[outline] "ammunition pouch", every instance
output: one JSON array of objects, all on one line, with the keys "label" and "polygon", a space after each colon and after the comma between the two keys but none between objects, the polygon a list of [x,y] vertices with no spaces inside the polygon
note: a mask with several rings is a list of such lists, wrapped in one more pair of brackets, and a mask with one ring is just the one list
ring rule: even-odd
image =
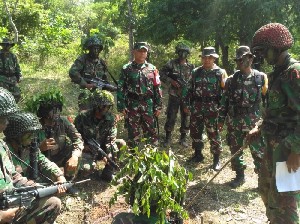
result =
[{"label": "ammunition pouch", "polygon": [[131,99],[138,101],[145,101],[151,98],[151,96],[144,94],[138,94],[130,92],[127,94],[127,96],[130,100]]}]

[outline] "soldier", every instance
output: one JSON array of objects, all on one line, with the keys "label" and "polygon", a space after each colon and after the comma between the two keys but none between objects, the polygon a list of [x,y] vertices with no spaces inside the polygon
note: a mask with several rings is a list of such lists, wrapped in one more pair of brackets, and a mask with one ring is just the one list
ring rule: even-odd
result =
[{"label": "soldier", "polygon": [[15,44],[11,42],[10,42],[8,38],[4,38],[0,44],[2,48],[0,52],[0,86],[10,91],[13,95],[17,103],[19,101],[21,97],[21,92],[19,87],[18,84],[21,80],[22,75],[21,72],[19,64],[16,55],[10,52],[10,50]]},{"label": "soldier", "polygon": [[[221,139],[218,128],[218,115],[219,117],[218,109],[223,89],[225,85],[225,80],[227,77],[226,71],[215,64],[215,60],[219,57],[216,53],[214,47],[207,47],[203,49],[201,56],[202,66],[195,68],[192,72],[192,77],[189,82],[188,87],[183,89],[183,95],[185,98],[185,112],[188,113],[191,111],[191,121],[190,128],[192,140],[192,146],[195,151],[194,157],[191,159],[196,162],[202,162],[204,158],[202,152],[204,145],[202,134],[205,126],[211,147],[211,152],[213,155],[213,162],[212,167],[215,171],[220,169],[220,155],[222,151]],[[191,109],[188,108],[189,102]]]},{"label": "soldier", "polygon": [[[81,136],[72,123],[64,116],[60,116],[62,109],[64,100],[60,90],[54,90],[43,93],[36,97],[31,99],[27,103],[27,105],[35,105],[33,110],[29,108],[30,112],[36,113],[40,120],[43,129],[38,133],[38,137],[40,144],[40,149],[45,156],[51,161],[56,163],[59,167],[63,167],[65,177],[69,180],[74,179],[78,171],[81,156],[83,148],[83,141]],[[78,193],[77,189],[74,186],[68,189],[68,193],[74,194]]]},{"label": "soldier", "polygon": [[[92,172],[95,167],[95,159],[101,158],[101,156],[91,154],[90,146],[88,144],[88,140],[94,139],[100,144],[102,149],[108,154],[111,154],[114,160],[117,155],[118,150],[118,146],[120,147],[127,144],[121,139],[116,139],[117,133],[116,122],[115,117],[112,113],[111,110],[114,104],[114,98],[112,94],[108,91],[104,90],[95,90],[91,95],[89,101],[91,102],[92,108],[86,111],[81,113],[75,118],[74,122],[75,126],[82,136],[85,142],[85,147],[83,155],[82,168],[84,171],[88,171]],[[114,171],[111,165],[107,164],[102,172],[101,178],[109,182],[112,180],[113,171]]]},{"label": "soldier", "polygon": [[188,62],[187,58],[190,53],[190,48],[186,45],[180,42],[176,47],[175,53],[178,55],[178,58],[169,61],[160,71],[161,81],[165,83],[169,86],[169,97],[167,111],[166,110],[167,119],[165,125],[166,136],[165,141],[165,146],[170,145],[171,141],[171,133],[174,129],[174,126],[176,122],[176,119],[179,108],[180,108],[181,119],[181,123],[180,132],[181,133],[180,140],[180,144],[186,147],[188,146],[186,139],[187,134],[189,131],[189,125],[190,117],[188,113],[184,113],[183,109],[182,92],[182,87],[187,84],[191,77],[191,73],[195,66]]},{"label": "soldier", "polygon": [[[105,81],[109,80],[108,79],[108,72],[106,64],[99,56],[100,52],[103,50],[103,46],[102,42],[99,38],[95,36],[91,36],[86,39],[83,44],[83,50],[88,50],[88,53],[82,55],[77,58],[74,63],[71,67],[69,71],[69,75],[72,81],[73,82],[79,85],[81,89],[87,89],[92,91],[96,89],[96,84],[91,83],[90,79],[95,78],[99,78]],[[84,110],[88,109],[89,105],[85,100],[86,106],[81,101],[85,98],[87,93],[84,91],[82,91],[78,99],[79,110]]]},{"label": "soldier", "polygon": [[[236,56],[235,60],[238,70],[231,76],[227,79],[226,83],[225,92],[222,99],[220,111],[220,128],[222,128],[226,117],[227,125],[227,134],[226,138],[232,155],[235,153],[246,144],[245,139],[248,132],[254,127],[256,122],[260,119],[260,106],[262,95],[266,94],[268,81],[266,75],[263,73],[251,68],[254,57],[248,46],[239,46],[236,51]],[[231,162],[232,169],[236,172],[236,177],[228,183],[233,189],[244,183],[245,179],[244,170],[246,167],[243,157],[243,152],[240,152]],[[261,138],[259,140],[250,144],[249,145],[252,156],[254,160],[255,172],[258,173],[263,155],[263,142]]]},{"label": "soldier", "polygon": [[[56,197],[52,197],[45,200],[37,200],[33,201],[30,207],[26,208],[26,211],[20,212],[19,207],[15,208],[11,208],[4,210],[0,210],[0,217],[1,223],[45,223],[46,221],[49,223],[53,223],[60,212],[61,206],[61,201]],[[8,147],[3,140],[0,140],[0,158],[1,162],[0,179],[0,186],[1,192],[8,191],[12,190],[15,187],[29,186],[33,186],[36,184],[34,182],[24,177],[16,171],[14,166],[11,160],[11,155],[9,151]],[[7,90],[0,87],[0,132],[4,131],[6,127],[8,122],[7,117],[17,112],[17,109],[15,101],[12,95]]]},{"label": "soldier", "polygon": [[267,106],[263,118],[263,122],[258,122],[256,127],[250,133],[248,137],[259,136],[261,130],[266,146],[259,181],[259,187],[263,192],[261,195],[267,210],[267,216],[272,224],[286,223],[295,224],[299,224],[299,209],[300,195],[299,191],[279,193],[276,186],[275,174],[276,162],[281,162],[285,161],[289,172],[298,170],[300,166],[300,142],[299,138],[300,92],[300,63],[291,57],[287,50],[293,45],[293,38],[290,32],[284,25],[277,23],[270,23],[257,30],[253,37],[252,44],[253,50],[262,54],[263,56],[270,65],[274,66],[274,70],[268,75],[270,80],[269,88],[267,96]]},{"label": "soldier", "polygon": [[136,42],[134,46],[133,52],[135,60],[123,66],[118,84],[117,99],[117,109],[127,118],[128,136],[129,140],[128,145],[132,147],[136,146],[140,138],[140,128],[142,128],[144,135],[150,143],[158,145],[158,136],[155,129],[155,124],[162,108],[161,93],[161,85],[158,71],[155,66],[146,61],[147,55],[149,48],[146,42]]}]

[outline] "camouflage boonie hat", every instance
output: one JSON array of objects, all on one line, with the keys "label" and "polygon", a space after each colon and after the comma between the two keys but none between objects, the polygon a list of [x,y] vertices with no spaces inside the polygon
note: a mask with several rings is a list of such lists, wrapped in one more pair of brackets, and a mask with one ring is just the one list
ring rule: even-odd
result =
[{"label": "camouflage boonie hat", "polygon": [[114,105],[114,96],[109,91],[105,90],[100,90],[96,89],[92,94],[91,97],[91,102],[93,106],[93,107],[97,107],[101,105],[105,105],[110,106]]},{"label": "camouflage boonie hat", "polygon": [[178,54],[180,50],[181,51],[188,51],[186,52],[190,53],[190,48],[186,45],[184,43],[180,43],[176,46],[175,51],[175,53]]},{"label": "camouflage boonie hat", "polygon": [[19,110],[18,109],[17,105],[13,96],[7,89],[0,87],[0,116],[7,116],[15,113]]},{"label": "camouflage boonie hat", "polygon": [[103,49],[103,45],[101,40],[96,36],[92,36],[90,37],[89,37],[84,41],[83,48],[86,49],[90,48],[92,46],[99,46],[102,51]]},{"label": "camouflage boonie hat", "polygon": [[211,56],[215,58],[219,58],[219,56],[216,52],[214,47],[207,47],[202,50],[202,54],[199,56],[204,57],[206,57]]},{"label": "camouflage boonie hat", "polygon": [[145,50],[149,51],[149,44],[148,46],[147,42],[136,42],[134,45],[133,49],[136,50],[143,49],[147,49]]},{"label": "camouflage boonie hat", "polygon": [[6,129],[3,132],[6,137],[10,139],[18,137],[20,137],[24,134],[28,132],[34,132],[42,129],[42,125],[41,125],[37,116],[31,113],[25,112],[19,112],[15,114],[8,117],[9,124],[8,124]]},{"label": "camouflage boonie hat", "polygon": [[15,45],[16,44],[12,42],[6,37],[4,38],[3,39],[0,43],[0,45],[10,45],[11,47]]},{"label": "camouflage boonie hat", "polygon": [[252,56],[253,58],[253,54],[251,52],[249,47],[247,46],[239,46],[236,50],[236,56],[235,60],[238,60],[242,58],[243,56],[248,55]]},{"label": "camouflage boonie hat", "polygon": [[287,27],[279,23],[270,23],[268,24],[263,26],[255,32],[255,33],[252,40],[252,47],[255,51],[261,48],[270,47],[277,49],[286,50],[290,48],[293,44],[293,38]]}]

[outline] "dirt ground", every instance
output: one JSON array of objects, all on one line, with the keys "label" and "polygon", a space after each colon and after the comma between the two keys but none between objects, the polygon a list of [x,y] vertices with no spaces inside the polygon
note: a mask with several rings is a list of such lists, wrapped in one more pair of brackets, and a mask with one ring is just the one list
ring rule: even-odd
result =
[{"label": "dirt ground", "polygon": [[[262,223],[267,223],[267,219],[265,215],[265,209],[257,190],[257,176],[253,170],[254,166],[249,149],[245,149],[245,159],[247,163],[246,176],[246,183],[237,189],[231,189],[226,183],[236,176],[230,169],[230,165],[226,167],[203,192],[199,194],[199,190],[214,176],[215,172],[209,168],[212,162],[212,156],[209,151],[209,143],[206,141],[204,152],[205,158],[204,163],[199,164],[188,162],[189,157],[193,154],[190,141],[189,139],[190,146],[185,148],[178,144],[179,134],[179,127],[175,127],[177,128],[172,137],[173,142],[171,148],[178,157],[178,159],[183,166],[193,173],[193,181],[190,182],[188,187],[185,207],[189,213],[189,219],[184,221],[185,224],[203,224],[226,223],[230,224],[241,223],[245,224]],[[81,191],[78,197],[67,196],[62,198],[63,204],[63,211],[56,221],[59,224],[67,223],[78,224],[108,224],[112,222],[114,216],[122,212],[126,212],[130,211],[130,207],[121,198],[115,205],[110,208],[108,203],[116,188],[111,186],[94,175],[91,181],[78,186]],[[231,156],[227,145],[223,144],[224,148],[222,156],[223,165]],[[165,120],[165,116],[163,113],[159,120],[160,124],[160,132],[161,141],[163,141],[164,135],[163,127]],[[121,131],[120,136],[126,136],[125,132]]]}]

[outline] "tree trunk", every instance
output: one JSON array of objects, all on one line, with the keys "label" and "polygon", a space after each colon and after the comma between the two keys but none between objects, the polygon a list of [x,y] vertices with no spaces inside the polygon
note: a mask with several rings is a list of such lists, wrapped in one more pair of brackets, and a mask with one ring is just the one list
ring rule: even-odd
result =
[{"label": "tree trunk", "polygon": [[130,0],[125,0],[127,1],[128,9],[128,25],[129,41],[129,58],[131,62],[133,59],[133,52],[132,54],[133,44],[134,39],[133,36],[133,22],[132,5],[132,1]]},{"label": "tree trunk", "polygon": [[[9,24],[11,25],[15,35],[14,36],[14,43],[17,43],[18,41],[18,31],[13,21],[11,13],[10,13],[8,5],[6,0],[3,0],[5,7],[6,12],[9,20]],[[16,0],[15,8],[16,8],[17,2]]]}]

